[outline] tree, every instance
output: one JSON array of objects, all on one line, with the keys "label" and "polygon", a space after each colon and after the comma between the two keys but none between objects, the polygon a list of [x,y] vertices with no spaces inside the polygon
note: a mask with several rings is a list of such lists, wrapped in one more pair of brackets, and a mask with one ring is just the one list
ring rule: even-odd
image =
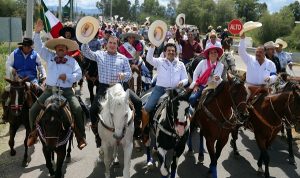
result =
[{"label": "tree", "polygon": [[171,18],[175,19],[176,11],[176,1],[174,0],[170,0],[168,4],[167,3],[166,15],[167,17],[171,19]]},{"label": "tree", "polygon": [[139,12],[140,14],[140,9],[139,0],[135,0],[135,2],[130,8],[130,19],[134,21],[137,19],[138,15]]},{"label": "tree", "polygon": [[236,18],[236,15],[234,10],[234,6],[231,5],[234,4],[234,0],[219,0],[217,4],[216,5],[216,9],[214,15],[215,15],[214,20],[214,24],[215,26],[219,26],[219,25],[223,27],[223,28],[227,27],[228,24],[231,20]]},{"label": "tree", "polygon": [[258,0],[235,0],[235,9],[237,13],[237,16],[244,19],[246,21],[257,21],[258,19],[258,17],[256,13],[256,9],[258,2]]},{"label": "tree", "polygon": [[296,2],[292,3],[289,5],[288,6],[294,15],[296,21],[300,21],[300,5],[299,1],[294,1]]},{"label": "tree", "polygon": [[13,0],[0,0],[0,17],[10,17],[13,13],[15,6],[15,1]]},{"label": "tree", "polygon": [[13,16],[17,17],[21,17],[22,19],[22,30],[24,31],[26,28],[26,14],[27,0],[16,0],[16,4],[14,6],[14,11],[12,15]]},{"label": "tree", "polygon": [[290,35],[293,29],[294,25],[294,21],[295,19],[293,14],[288,7],[284,7],[284,8],[280,10],[280,12],[272,14],[267,13],[266,11],[259,20],[263,25],[260,29],[256,30],[254,34],[255,38],[256,39],[262,44],[268,41],[273,41],[277,38]]}]

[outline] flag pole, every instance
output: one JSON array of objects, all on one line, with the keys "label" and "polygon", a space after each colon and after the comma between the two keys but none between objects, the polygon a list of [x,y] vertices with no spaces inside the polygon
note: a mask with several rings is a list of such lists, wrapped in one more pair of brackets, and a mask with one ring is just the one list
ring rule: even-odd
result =
[{"label": "flag pole", "polygon": [[26,12],[27,10],[26,17],[26,32],[25,37],[27,37],[32,38],[33,34],[33,12],[34,0],[27,0],[27,7]]}]

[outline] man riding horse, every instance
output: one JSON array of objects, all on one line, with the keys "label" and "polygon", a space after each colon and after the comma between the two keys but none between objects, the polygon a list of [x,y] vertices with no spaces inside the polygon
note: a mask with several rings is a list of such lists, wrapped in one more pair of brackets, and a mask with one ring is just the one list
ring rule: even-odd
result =
[{"label": "man riding horse", "polygon": [[[97,147],[101,147],[101,140],[98,133],[98,124],[99,118],[98,114],[101,112],[102,108],[99,101],[100,99],[105,97],[106,92],[109,87],[117,83],[123,83],[127,82],[131,77],[131,71],[129,63],[127,58],[123,55],[117,52],[118,40],[116,36],[110,36],[108,40],[107,46],[107,51],[101,51],[99,50],[95,52],[91,51],[88,44],[84,44],[80,47],[84,56],[92,60],[97,62],[98,69],[99,75],[99,88],[90,109],[90,116],[92,124],[92,130],[95,135],[95,138]],[[141,114],[141,110],[142,104],[141,100],[131,91],[129,93],[130,100],[132,101],[136,111],[136,118],[140,118]]]},{"label": "man riding horse", "polygon": [[[176,56],[177,50],[176,45],[172,43],[165,44],[164,50],[166,58],[153,58],[155,48],[153,44],[151,46],[148,50],[146,60],[157,69],[157,80],[156,85],[153,90],[147,102],[142,111],[142,131],[144,131],[145,127],[149,124],[149,114],[155,107],[161,96],[166,93],[165,89],[168,88],[181,87],[185,86],[188,82],[188,78],[185,66]],[[145,142],[149,139],[146,136],[143,141]],[[143,133],[147,136],[150,133]]]},{"label": "man riding horse", "polygon": [[[259,88],[267,84],[273,83],[275,82],[277,78],[276,73],[276,68],[274,63],[270,60],[265,57],[265,50],[264,46],[258,46],[255,52],[255,56],[249,55],[246,51],[245,35],[244,32],[241,36],[240,44],[238,50],[239,55],[246,65],[247,69],[246,70],[246,83],[245,83],[248,94],[247,99],[249,99],[250,95],[254,95],[260,92],[261,91]],[[249,88],[253,88],[256,93],[251,93],[251,92]]]},{"label": "man riding horse", "polygon": [[[85,130],[83,120],[83,112],[79,102],[74,93],[72,89],[72,84],[78,81],[82,78],[82,73],[77,61],[73,58],[67,55],[68,51],[74,51],[79,49],[78,44],[72,40],[66,39],[62,37],[54,39],[48,41],[43,45],[40,37],[40,33],[44,28],[43,22],[40,20],[36,23],[34,39],[35,44],[35,48],[41,56],[47,63],[47,68],[48,76],[46,80],[46,89],[42,95],[38,98],[38,102],[34,103],[30,110],[29,116],[30,120],[30,124],[32,131],[28,140],[28,146],[32,146],[36,142],[37,138],[37,131],[35,128],[35,122],[38,115],[42,107],[40,104],[44,104],[45,100],[52,95],[52,89],[58,88],[63,91],[63,95],[67,100],[70,106],[71,112],[74,118],[75,122],[75,128],[73,128],[78,144],[78,149],[83,149],[87,145],[85,139]],[[55,52],[50,51],[55,49]]]},{"label": "man riding horse", "polygon": [[[34,43],[32,39],[30,38],[25,38],[24,37],[23,42],[17,44],[21,45],[11,53],[6,62],[6,77],[10,79],[14,79],[19,78],[23,79],[27,77],[28,77],[29,82],[33,84],[33,87],[36,91],[36,93],[40,93],[43,91],[42,90],[39,85],[39,77],[38,79],[39,73],[41,77],[40,79],[45,80],[46,78],[46,73],[44,68],[42,64],[41,63],[41,59],[39,55],[32,47]],[[2,123],[8,122],[7,112],[8,110],[9,97],[10,85],[7,85],[4,92],[1,97],[2,101],[3,112],[2,121],[0,121]]]}]

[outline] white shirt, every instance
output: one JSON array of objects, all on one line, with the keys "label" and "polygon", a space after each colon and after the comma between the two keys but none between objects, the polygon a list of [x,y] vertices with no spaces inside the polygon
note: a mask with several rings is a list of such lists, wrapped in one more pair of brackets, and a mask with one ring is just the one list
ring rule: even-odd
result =
[{"label": "white shirt", "polygon": [[[196,84],[196,80],[207,70],[208,66],[208,60],[207,59],[200,61],[200,62],[197,66],[193,73],[193,81],[190,86],[190,88],[194,88],[195,84]],[[224,65],[220,62],[218,61],[217,65],[216,66],[214,70],[213,68],[213,75],[210,75],[210,76],[207,83],[208,83],[214,80],[214,76],[218,76],[221,78],[217,81],[218,85],[222,80],[222,78],[221,77],[224,69]],[[212,62],[211,65],[213,65]]]},{"label": "white shirt", "polygon": [[208,40],[207,40],[206,44],[205,49],[207,49],[212,45],[222,48],[222,45],[220,41],[219,40],[218,38],[215,44],[212,44],[210,39]]},{"label": "white shirt", "polygon": [[[76,60],[70,56],[66,55],[65,58],[69,60],[64,64],[57,64],[54,59],[56,57],[56,53],[43,46],[39,33],[35,33],[34,38],[34,43],[35,49],[40,55],[47,63],[47,69],[48,75],[46,79],[46,84],[50,86],[56,86],[64,88],[68,88],[72,87],[73,83],[77,82],[78,81],[82,78],[82,72]],[[66,74],[66,80],[64,81],[58,79],[60,74]]]},{"label": "white shirt", "polygon": [[154,58],[153,56],[155,48],[153,48],[149,47],[146,59],[150,64],[156,68],[157,68],[157,85],[163,87],[176,87],[180,81],[181,82],[185,85],[188,83],[188,78],[185,66],[183,63],[176,58],[171,62],[168,59],[164,58]]},{"label": "white shirt", "polygon": [[246,77],[246,82],[251,85],[258,85],[267,84],[265,81],[266,78],[270,77],[270,83],[274,83],[275,82],[277,78],[276,73],[276,67],[274,63],[270,60],[266,58],[265,59],[263,64],[261,66],[254,56],[248,54],[246,51],[245,39],[241,39],[240,42],[238,51],[239,55],[246,65],[247,66]]},{"label": "white shirt", "polygon": [[[12,71],[14,63],[14,52],[12,52],[7,59],[6,64],[6,76],[7,78],[11,78],[12,74]],[[38,53],[36,59],[37,69],[39,73],[41,73],[42,78],[46,77],[46,73],[45,69],[41,63],[41,58]],[[26,59],[28,55],[26,55],[22,52],[23,55],[25,59]]]}]

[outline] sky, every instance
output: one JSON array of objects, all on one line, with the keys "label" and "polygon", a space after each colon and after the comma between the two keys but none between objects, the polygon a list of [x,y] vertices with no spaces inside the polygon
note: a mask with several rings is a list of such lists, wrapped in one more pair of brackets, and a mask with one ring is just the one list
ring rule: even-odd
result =
[{"label": "sky", "polygon": [[[296,1],[296,0],[259,0],[259,2],[265,2],[268,6],[269,11],[271,12],[275,12],[279,11],[282,7]],[[96,9],[95,3],[99,0],[74,0],[77,4],[78,2],[78,6],[83,7],[89,8]],[[44,0],[45,4],[50,6],[54,5],[58,5],[58,0]],[[159,0],[160,4],[165,5],[165,6],[168,4],[169,0]],[[68,0],[62,0],[62,5],[64,5],[66,4]],[[143,3],[144,0],[140,0],[140,4]],[[134,0],[129,0],[133,3],[134,3]],[[298,1],[300,2],[300,0],[297,0]]]}]

